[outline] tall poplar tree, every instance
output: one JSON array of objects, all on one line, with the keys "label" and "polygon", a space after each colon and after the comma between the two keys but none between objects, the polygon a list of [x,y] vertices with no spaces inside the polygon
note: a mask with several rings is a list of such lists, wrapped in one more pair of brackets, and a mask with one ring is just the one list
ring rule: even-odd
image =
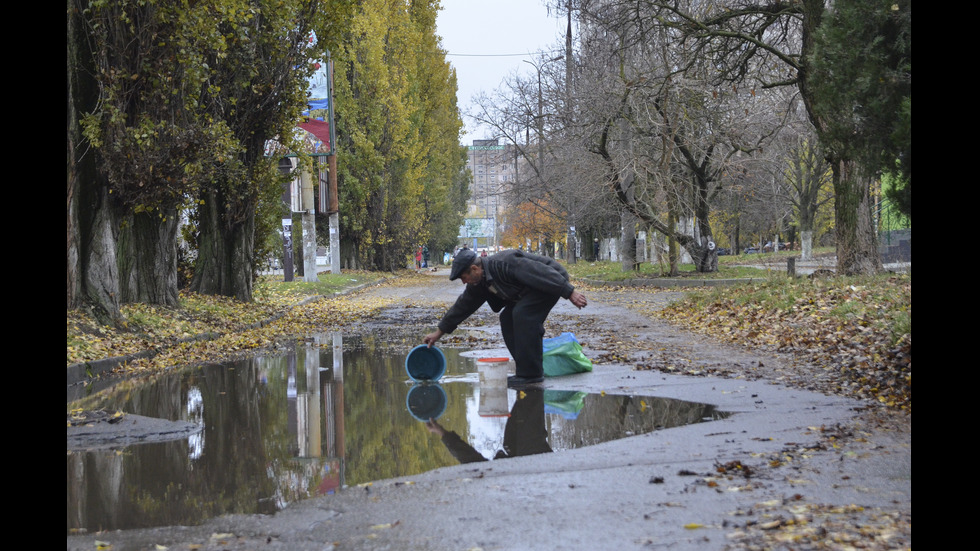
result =
[{"label": "tall poplar tree", "polygon": [[896,187],[895,198],[905,213],[910,216],[911,198],[911,1],[907,0],[836,0],[826,15],[817,33],[810,68],[815,113],[823,123],[821,136],[825,146],[860,163],[860,171],[855,177],[874,180],[882,171],[900,174],[901,184]]},{"label": "tall poplar tree", "polygon": [[408,253],[431,239],[432,222],[457,206],[446,200],[466,161],[460,153],[459,135],[462,125],[455,103],[455,78],[435,35],[436,1],[429,0],[406,3],[394,0],[363,0],[336,57],[335,77],[339,156],[339,189],[341,202],[342,260],[348,266],[392,270],[404,266]]},{"label": "tall poplar tree", "polygon": [[465,210],[465,203],[469,196],[468,175],[465,170],[467,149],[460,145],[460,134],[462,123],[457,103],[457,84],[455,71],[445,59],[445,54],[435,33],[438,3],[430,0],[412,2],[409,12],[421,35],[418,62],[418,91],[421,101],[419,110],[416,116],[425,160],[425,169],[422,177],[423,225],[421,233],[415,240],[420,244],[428,244],[430,251],[453,250]]},{"label": "tall poplar tree", "polygon": [[[118,316],[118,302],[147,302],[171,305],[177,304],[176,247],[178,212],[210,166],[210,159],[226,150],[224,125],[203,119],[202,88],[209,75],[203,54],[212,44],[210,4],[119,0],[98,3],[81,0],[69,2],[69,282],[75,262],[81,294],[69,299],[69,307],[84,300],[110,319]],[[73,230],[78,237],[76,249],[71,248]]]},{"label": "tall poplar tree", "polygon": [[[193,285],[197,291],[251,299],[254,268],[255,216],[278,206],[278,175],[264,148],[273,137],[288,145],[301,109],[305,106],[306,77],[349,13],[350,0],[68,0],[68,71],[67,307],[89,306],[104,321],[119,321],[119,301],[177,303],[176,246],[177,220],[182,209],[193,208],[199,225],[199,257]],[[310,40],[313,34],[322,37],[318,45]]]},{"label": "tall poplar tree", "polygon": [[313,69],[313,62],[323,54],[312,46],[311,35],[316,29],[319,2],[315,0],[241,0],[220,11],[216,23],[222,46],[212,52],[208,61],[213,70],[206,92],[207,118],[227,125],[236,145],[234,154],[217,158],[213,176],[202,184],[197,207],[198,237],[198,256],[191,287],[196,292],[231,296],[251,301],[255,269],[256,219],[264,209],[277,209],[280,177],[276,169],[277,157],[266,155],[266,142],[275,138],[288,147],[292,142],[293,128],[305,106],[306,82]]}]

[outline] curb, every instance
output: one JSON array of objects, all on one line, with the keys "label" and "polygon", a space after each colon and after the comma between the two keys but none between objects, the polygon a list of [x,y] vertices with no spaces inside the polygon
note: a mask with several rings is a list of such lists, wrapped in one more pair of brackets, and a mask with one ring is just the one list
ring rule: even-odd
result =
[{"label": "curb", "polygon": [[591,286],[604,287],[659,287],[663,288],[686,287],[715,287],[766,282],[766,278],[748,278],[726,279],[702,280],[694,280],[667,278],[643,279],[631,279],[616,281],[610,281],[586,279],[577,279]]}]

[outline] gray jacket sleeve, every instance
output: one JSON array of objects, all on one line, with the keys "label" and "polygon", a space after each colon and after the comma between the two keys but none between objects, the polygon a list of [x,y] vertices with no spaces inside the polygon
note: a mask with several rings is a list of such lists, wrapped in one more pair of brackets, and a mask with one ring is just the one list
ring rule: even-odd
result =
[{"label": "gray jacket sleeve", "polygon": [[458,326],[478,309],[486,302],[485,292],[478,288],[474,288],[467,285],[465,291],[459,296],[454,304],[446,313],[438,324],[438,328],[445,333],[452,333]]},{"label": "gray jacket sleeve", "polygon": [[489,461],[465,441],[456,432],[447,431],[441,438],[443,443],[454,457],[462,464],[476,462],[482,462]]}]

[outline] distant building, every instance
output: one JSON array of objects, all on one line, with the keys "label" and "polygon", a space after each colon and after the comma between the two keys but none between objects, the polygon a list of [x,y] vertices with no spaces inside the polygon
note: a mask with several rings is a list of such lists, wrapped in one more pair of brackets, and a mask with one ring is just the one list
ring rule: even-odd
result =
[{"label": "distant building", "polygon": [[[515,154],[512,146],[500,144],[498,139],[487,139],[483,140],[473,140],[473,144],[468,147],[467,167],[474,177],[470,187],[471,196],[467,206],[466,218],[470,219],[481,218],[493,220],[495,228],[505,206],[504,193],[508,184],[516,181],[515,168]],[[496,231],[494,236],[480,245],[497,246]]]},{"label": "distant building", "polygon": [[514,173],[513,151],[505,145],[500,145],[498,139],[488,139],[484,140],[474,140],[472,145],[468,147],[468,156],[467,167],[472,172],[473,180],[471,187],[471,197],[469,201],[467,217],[480,217],[495,218],[503,204],[502,199],[504,188],[504,183],[514,181]]}]

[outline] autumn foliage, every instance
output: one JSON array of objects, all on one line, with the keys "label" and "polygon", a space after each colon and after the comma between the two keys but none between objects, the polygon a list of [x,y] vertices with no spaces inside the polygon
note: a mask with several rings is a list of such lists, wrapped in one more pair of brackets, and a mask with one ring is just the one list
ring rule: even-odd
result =
[{"label": "autumn foliage", "polygon": [[529,242],[533,244],[563,241],[567,229],[564,216],[549,203],[543,200],[532,202],[523,202],[507,210],[505,228],[502,241],[505,246],[514,247],[525,245]]},{"label": "autumn foliage", "polygon": [[670,320],[735,343],[797,354],[807,361],[822,366],[827,377],[813,383],[817,390],[876,401],[891,407],[911,411],[911,275],[890,277],[786,280],[775,280],[759,285],[746,285],[692,293],[688,299],[665,308],[660,315]]}]

